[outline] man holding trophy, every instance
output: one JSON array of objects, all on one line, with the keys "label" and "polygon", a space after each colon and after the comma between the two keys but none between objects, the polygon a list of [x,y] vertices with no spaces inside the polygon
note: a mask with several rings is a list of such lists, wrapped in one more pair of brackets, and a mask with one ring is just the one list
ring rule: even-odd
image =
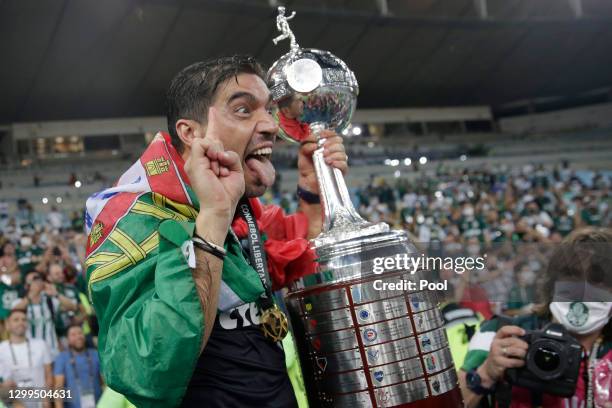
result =
[{"label": "man holding trophy", "polygon": [[[390,231],[386,224],[371,224],[362,219],[352,205],[343,177],[348,161],[339,133],[350,123],[359,89],[354,75],[345,63],[327,51],[300,48],[290,28],[282,9],[278,16],[279,40],[290,39],[291,49],[272,66],[266,75],[251,57],[231,57],[190,65],[174,78],[167,93],[169,134],[159,133],[138,161],[119,180],[116,186],[90,197],[87,204],[89,290],[100,324],[99,349],[105,382],[140,407],[198,406],[209,407],[291,407],[297,405],[285,368],[284,355],[280,342],[288,332],[288,318],[275,302],[272,291],[289,285],[287,303],[311,407],[419,406],[425,400],[446,406],[460,405],[457,380],[437,304],[427,293],[395,296],[371,290],[373,278],[391,280],[405,278],[400,270],[372,276],[372,257],[417,252],[404,232]],[[299,144],[297,194],[301,201],[298,213],[286,217],[277,206],[263,207],[257,200],[275,180],[270,158],[277,133]],[[293,126],[284,127],[279,116],[295,103]]]},{"label": "man holding trophy", "polygon": [[[88,211],[92,219],[87,262],[91,293],[100,323],[100,352],[104,375],[110,387],[124,394],[139,407],[197,406],[216,407],[238,406],[281,407],[297,406],[285,367],[284,354],[280,345],[286,326],[282,313],[274,304],[271,291],[312,268],[313,260],[306,240],[313,237],[321,230],[321,213],[312,154],[317,146],[313,139],[304,143],[299,151],[299,167],[300,213],[286,218],[278,208],[263,208],[257,200],[274,182],[274,170],[270,158],[278,129],[270,112],[271,98],[259,64],[249,57],[230,57],[192,65],[180,72],[172,82],[168,94],[169,135],[160,134],[134,166],[124,174],[115,188],[88,200]],[[327,163],[345,172],[347,165],[342,139],[332,131],[327,131],[324,152]],[[126,255],[128,266],[122,269],[117,260]],[[265,251],[260,247],[261,233],[266,233]],[[156,232],[159,236],[157,251],[152,250],[154,237]],[[263,320],[270,309],[273,313],[266,328]],[[261,264],[264,268],[262,276],[255,272]],[[137,188],[139,177],[148,183]],[[115,225],[110,233],[103,230],[109,225]],[[100,197],[109,197],[108,201],[100,202]]]}]

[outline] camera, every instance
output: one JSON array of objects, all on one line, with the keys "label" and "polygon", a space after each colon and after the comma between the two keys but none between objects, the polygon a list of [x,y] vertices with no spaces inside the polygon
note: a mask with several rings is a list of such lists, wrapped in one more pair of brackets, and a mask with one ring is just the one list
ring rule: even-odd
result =
[{"label": "camera", "polygon": [[565,329],[562,325],[551,323],[537,331],[528,331],[521,339],[527,342],[529,346],[523,367],[506,369],[505,378],[511,384],[533,390],[563,397],[570,397],[574,395],[579,372],[582,350],[580,345]]}]

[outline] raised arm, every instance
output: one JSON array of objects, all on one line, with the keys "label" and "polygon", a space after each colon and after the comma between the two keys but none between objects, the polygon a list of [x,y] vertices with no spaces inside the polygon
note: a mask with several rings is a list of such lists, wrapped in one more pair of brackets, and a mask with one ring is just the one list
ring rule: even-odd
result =
[{"label": "raised arm", "polygon": [[[161,407],[178,405],[191,376],[199,355],[205,346],[213,326],[216,315],[223,262],[214,255],[195,248],[195,268],[190,267],[185,255],[186,245],[195,233],[214,245],[223,246],[237,203],[244,192],[244,179],[237,153],[226,151],[214,135],[214,114],[209,114],[209,125],[205,136],[196,138],[191,144],[185,167],[191,189],[198,199],[200,210],[194,222],[183,214],[197,215],[184,204],[182,214],[171,204],[154,206],[153,197],[141,196],[127,216],[119,221],[110,236],[98,250],[87,258],[91,294],[100,325],[99,347],[104,376],[111,388],[125,395],[137,406]],[[133,251],[112,252],[122,246]],[[134,231],[130,237],[126,231]]]},{"label": "raised arm", "polygon": [[[205,137],[198,137],[193,140],[190,147],[190,155],[185,164],[185,169],[190,179],[192,187],[200,202],[200,212],[196,220],[196,233],[207,241],[218,246],[222,247],[233,218],[237,203],[245,192],[244,176],[239,157],[235,152],[225,150],[219,138],[219,133],[225,131],[222,121],[215,110],[211,108],[208,117],[208,125]],[[196,268],[192,271],[206,323],[201,348],[202,351],[210,335],[216,315],[223,263],[218,257],[199,249],[196,252]]]}]

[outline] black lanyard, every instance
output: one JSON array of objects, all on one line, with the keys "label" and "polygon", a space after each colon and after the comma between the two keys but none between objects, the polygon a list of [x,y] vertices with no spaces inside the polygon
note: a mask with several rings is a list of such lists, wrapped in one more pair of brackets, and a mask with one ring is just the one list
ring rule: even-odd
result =
[{"label": "black lanyard", "polygon": [[[87,358],[88,367],[88,371],[90,378],[90,384],[93,390],[94,384],[94,379],[93,364],[89,350],[84,350]],[[76,365],[76,357],[71,349],[70,352],[70,362],[72,366],[75,377],[80,389],[82,389],[82,385],[80,379]]]},{"label": "black lanyard", "polygon": [[263,242],[250,205],[247,198],[242,198],[238,204],[238,208],[247,225],[248,229],[247,237],[249,244],[249,257],[251,262],[251,266],[255,269],[258,274],[264,288],[264,292],[260,298],[260,305],[263,310],[273,307],[274,303],[272,299],[271,282],[268,270],[266,254],[263,248]]},{"label": "black lanyard", "polygon": [[[29,340],[26,339],[27,353],[28,351],[28,358],[29,368],[32,368],[32,360],[31,351],[30,347]],[[13,362],[14,366],[18,366],[18,364],[15,353],[13,349],[12,343],[11,343],[9,339],[9,345]]]}]

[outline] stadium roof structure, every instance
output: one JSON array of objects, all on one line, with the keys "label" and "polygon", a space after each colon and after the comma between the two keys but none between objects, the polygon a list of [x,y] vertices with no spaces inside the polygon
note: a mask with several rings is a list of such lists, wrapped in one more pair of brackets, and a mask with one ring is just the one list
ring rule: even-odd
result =
[{"label": "stadium roof structure", "polygon": [[355,72],[361,87],[359,107],[441,106],[485,104],[501,109],[519,101],[577,97],[604,92],[609,96],[612,82],[612,3],[608,0],[449,0],[217,0],[0,0],[0,76],[2,85],[0,95],[0,124],[30,121],[156,115],[164,113],[164,93],[170,79],[184,66],[209,57],[239,53],[251,53],[268,65],[288,50],[287,42],[274,47],[276,5],[282,3],[299,14],[290,23],[301,46],[330,50],[348,63]]}]

